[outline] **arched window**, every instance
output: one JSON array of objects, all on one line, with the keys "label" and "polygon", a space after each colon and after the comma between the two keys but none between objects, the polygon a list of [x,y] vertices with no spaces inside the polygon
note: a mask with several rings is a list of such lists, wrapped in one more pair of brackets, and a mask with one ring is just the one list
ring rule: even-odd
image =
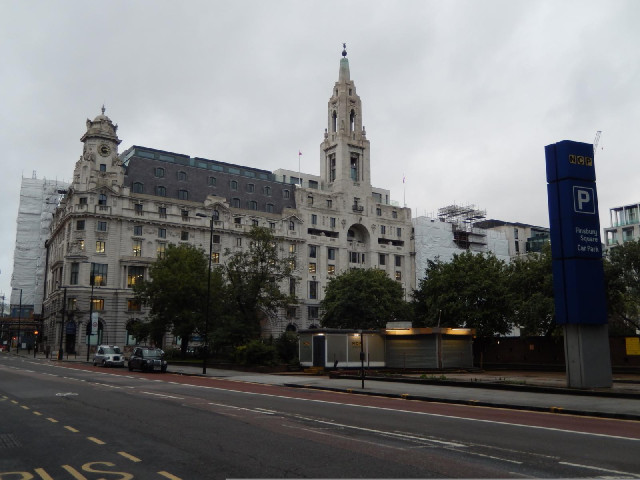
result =
[{"label": "arched window", "polygon": [[178,194],[178,198],[182,200],[188,200],[189,196],[189,194],[187,190],[179,190]]},{"label": "arched window", "polygon": [[293,231],[294,229],[295,231],[295,223],[292,219],[289,223],[289,230]]},{"label": "arched window", "polygon": [[231,202],[231,206],[235,208],[240,208],[240,199],[238,198],[232,198]]},{"label": "arched window", "polygon": [[271,187],[269,186],[265,186],[264,189],[264,194],[268,196],[272,195],[271,194]]},{"label": "arched window", "polygon": [[258,206],[256,201],[249,201],[248,204],[249,209],[252,210],[257,210],[257,206]]},{"label": "arched window", "polygon": [[140,182],[137,182],[133,183],[133,193],[142,193],[144,192],[144,188],[142,183]]},{"label": "arched window", "polygon": [[184,171],[179,171],[178,170],[177,175],[178,180],[185,181],[187,180],[187,173]]},{"label": "arched window", "polygon": [[230,186],[231,190],[237,190],[238,186],[238,182],[234,180],[233,179],[230,183]]},{"label": "arched window", "polygon": [[156,195],[159,196],[166,196],[166,188],[163,186],[156,186]]},{"label": "arched window", "polygon": [[266,212],[271,213],[275,212],[274,211],[274,205],[270,203],[266,204]]},{"label": "arched window", "polygon": [[106,205],[107,203],[107,196],[104,194],[100,194],[99,197],[98,204],[101,205]]},{"label": "arched window", "polygon": [[284,191],[283,189],[283,198],[288,199],[290,198],[290,191],[285,189]]},{"label": "arched window", "polygon": [[214,221],[218,221],[219,219],[219,212],[218,210],[214,210],[213,213],[213,217]]},{"label": "arched window", "polygon": [[350,115],[350,132],[353,132],[355,129],[355,111],[353,110],[351,110]]},{"label": "arched window", "polygon": [[216,177],[211,176],[209,177],[208,178],[208,185],[211,186],[216,186]]}]

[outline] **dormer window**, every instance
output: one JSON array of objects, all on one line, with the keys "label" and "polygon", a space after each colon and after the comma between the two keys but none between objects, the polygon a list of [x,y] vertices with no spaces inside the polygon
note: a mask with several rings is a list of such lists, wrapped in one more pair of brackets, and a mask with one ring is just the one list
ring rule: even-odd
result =
[{"label": "dormer window", "polygon": [[177,175],[178,180],[182,181],[186,181],[187,179],[187,173],[184,171],[179,171],[178,170]]},{"label": "dormer window", "polygon": [[132,186],[133,193],[143,193],[144,189],[143,187],[143,183],[139,182],[135,182]]}]

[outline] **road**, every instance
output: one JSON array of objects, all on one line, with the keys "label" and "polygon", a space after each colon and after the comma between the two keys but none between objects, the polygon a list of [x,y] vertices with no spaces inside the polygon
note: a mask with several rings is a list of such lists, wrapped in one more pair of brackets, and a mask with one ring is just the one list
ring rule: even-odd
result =
[{"label": "road", "polygon": [[404,478],[593,477],[640,478],[640,422],[415,401],[295,388],[173,374],[151,374],[73,364],[55,364],[0,354],[0,479],[207,479],[230,478]]}]

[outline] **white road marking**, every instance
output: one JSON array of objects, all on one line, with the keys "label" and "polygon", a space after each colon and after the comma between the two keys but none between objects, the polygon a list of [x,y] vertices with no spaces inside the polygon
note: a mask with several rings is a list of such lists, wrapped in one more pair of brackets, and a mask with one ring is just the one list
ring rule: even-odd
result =
[{"label": "white road marking", "polygon": [[600,471],[605,472],[612,473],[616,475],[622,475],[629,476],[633,478],[640,478],[640,475],[636,473],[633,473],[608,469],[592,466],[567,462],[558,462],[559,464],[564,465],[575,467],[588,469]]},{"label": "white road marking", "polygon": [[162,394],[151,392],[142,391],[141,393],[160,397],[165,398],[178,399],[182,400],[185,398],[181,397],[174,396],[163,394]]}]

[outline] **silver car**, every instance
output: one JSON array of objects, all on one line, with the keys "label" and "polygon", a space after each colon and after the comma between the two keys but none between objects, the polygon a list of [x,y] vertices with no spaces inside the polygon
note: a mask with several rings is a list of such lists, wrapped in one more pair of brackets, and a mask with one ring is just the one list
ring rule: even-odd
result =
[{"label": "silver car", "polygon": [[109,366],[113,366],[124,367],[124,355],[118,346],[110,345],[99,345],[94,356],[93,361],[93,366],[100,365],[105,367]]}]

